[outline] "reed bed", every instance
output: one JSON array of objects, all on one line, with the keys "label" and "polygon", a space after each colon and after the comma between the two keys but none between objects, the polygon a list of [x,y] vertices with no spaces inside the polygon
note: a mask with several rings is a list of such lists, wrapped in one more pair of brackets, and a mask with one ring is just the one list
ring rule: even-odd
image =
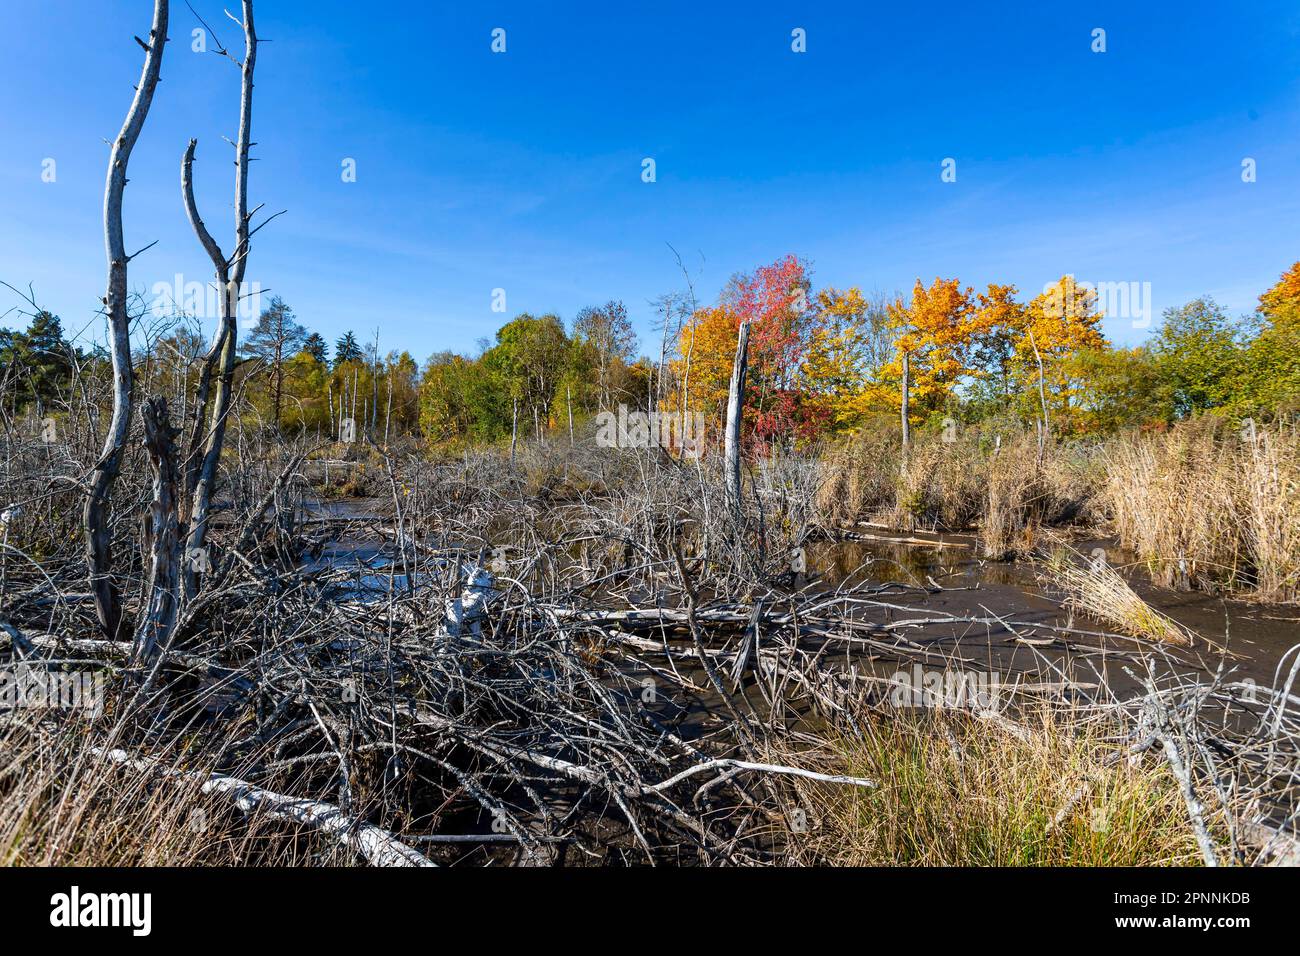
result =
[{"label": "reed bed", "polygon": [[1242,427],[1209,414],[1161,435],[1122,438],[1109,447],[1104,496],[1119,543],[1139,554],[1157,584],[1168,587],[1236,590],[1267,602],[1293,602],[1300,598],[1300,442],[1290,426]]},{"label": "reed bed", "polygon": [[[1068,705],[1041,700],[1027,706],[1011,730],[967,711],[943,709],[879,712],[833,735],[822,745],[823,767],[879,780],[879,787],[845,792],[800,782],[808,800],[823,809],[818,825],[793,851],[796,861],[858,866],[1183,866],[1202,863],[1175,776],[1160,759],[1122,760],[1125,736],[1116,721],[1086,721]],[[1222,814],[1213,823],[1221,840],[1227,831]]]},{"label": "reed bed", "polygon": [[865,433],[848,440],[826,457],[816,503],[822,524],[845,527],[858,520],[875,520],[901,531],[928,530],[975,531],[985,557],[1003,559],[1030,553],[1036,546],[1038,528],[1094,520],[1099,468],[1096,448],[1081,443],[1051,446],[1040,456],[1035,436],[1019,429],[993,430],[972,427],[949,439],[934,435],[919,436],[904,460],[897,437],[887,431]]}]

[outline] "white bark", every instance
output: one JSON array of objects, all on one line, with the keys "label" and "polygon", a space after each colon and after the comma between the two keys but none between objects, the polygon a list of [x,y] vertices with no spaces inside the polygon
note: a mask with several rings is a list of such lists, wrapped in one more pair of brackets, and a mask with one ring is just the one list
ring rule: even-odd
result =
[{"label": "white bark", "polygon": [[741,461],[741,428],[743,419],[744,399],[749,332],[749,322],[741,322],[729,389],[724,440],[724,465],[726,484],[726,494],[729,507],[738,518],[741,512],[742,488]]},{"label": "white bark", "polygon": [[[237,346],[237,311],[252,233],[247,201],[253,81],[258,41],[254,26],[252,0],[242,0],[245,55],[242,64],[240,124],[236,145],[235,214],[236,245],[228,260],[203,225],[194,202],[190,170],[195,144],[192,140],[183,160],[183,196],[192,226],[213,262],[221,292],[220,329],[204,370],[191,449],[187,486],[192,495],[184,554],[199,552],[205,547],[208,515],[224,441],[225,430],[231,402]],[[192,599],[198,589],[198,577],[188,561],[183,576],[185,599]],[[210,412],[207,416],[208,390],[217,371],[216,391]],[[202,460],[193,460],[202,433]]]},{"label": "white bark", "polygon": [[122,209],[129,159],[145,123],[159,79],[167,32],[169,9],[168,0],[155,0],[153,20],[147,44],[137,39],[147,49],[142,74],[121,131],[112,144],[106,180],[103,216],[108,273],[104,305],[108,326],[113,378],[113,410],[101,455],[90,479],[83,517],[86,540],[86,554],[99,624],[107,637],[116,637],[121,615],[119,593],[111,578],[111,536],[109,514],[112,487],[118,474],[131,423],[133,384],[127,303],[129,257],[123,238]]},{"label": "white bark", "polygon": [[332,804],[275,793],[238,778],[219,773],[202,774],[168,767],[155,760],[133,757],[122,749],[107,750],[97,749],[96,753],[114,762],[141,772],[152,772],[183,781],[203,780],[200,786],[201,793],[227,796],[242,811],[263,813],[275,819],[288,821],[323,833],[339,844],[356,852],[374,866],[391,867],[430,867],[435,865],[423,855],[399,840],[388,831],[350,816]]}]

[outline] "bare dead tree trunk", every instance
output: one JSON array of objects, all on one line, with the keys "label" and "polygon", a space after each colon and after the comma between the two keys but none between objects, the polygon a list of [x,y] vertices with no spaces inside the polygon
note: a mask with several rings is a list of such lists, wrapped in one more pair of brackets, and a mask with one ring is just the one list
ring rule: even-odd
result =
[{"label": "bare dead tree trunk", "polygon": [[568,417],[568,422],[571,448],[575,444],[574,433],[573,413],[571,387],[566,387],[566,393]]},{"label": "bare dead tree trunk", "polygon": [[282,314],[277,319],[277,327],[273,356],[273,402],[272,423],[275,434],[280,434],[284,372],[284,353],[285,349],[284,332],[284,318]]},{"label": "bare dead tree trunk", "polygon": [[512,470],[515,464],[518,428],[518,399],[514,397],[512,405],[512,425],[511,442],[510,461]]},{"label": "bare dead tree trunk", "polygon": [[385,416],[384,442],[386,449],[389,442],[393,399],[393,375],[390,369],[387,379],[387,404]]},{"label": "bare dead tree trunk", "polygon": [[154,398],[145,402],[142,411],[145,444],[153,476],[153,494],[149,512],[146,562],[145,606],[136,628],[133,657],[136,664],[147,664],[169,643],[176,621],[180,598],[180,538],[177,495],[178,475],[174,440],[177,433],[171,426],[166,399]]},{"label": "bare dead tree trunk", "polygon": [[1041,469],[1045,456],[1045,452],[1049,429],[1048,407],[1045,395],[1044,378],[1044,365],[1032,331],[1028,332],[1030,343],[1033,348],[1037,365],[1038,377],[1037,381],[1041,414],[1041,423],[1038,438],[1038,454],[1037,465]]},{"label": "bare dead tree trunk", "polygon": [[741,514],[742,487],[740,439],[743,414],[749,331],[749,322],[741,322],[729,390],[724,441],[724,466],[726,482],[726,495],[729,507],[738,520]]},{"label": "bare dead tree trunk", "polygon": [[141,78],[122,128],[111,149],[104,198],[104,228],[108,270],[107,287],[104,302],[113,372],[113,411],[101,454],[90,479],[83,515],[88,566],[98,622],[107,637],[115,638],[120,625],[121,613],[120,594],[112,579],[110,511],[111,491],[118,474],[131,423],[133,380],[127,307],[129,260],[123,238],[122,209],[130,155],[145,123],[159,78],[167,31],[169,10],[168,0],[155,0],[153,20],[148,43],[135,38],[147,50]]},{"label": "bare dead tree trunk", "polygon": [[905,449],[910,446],[910,353],[904,351],[902,365],[901,412],[902,436],[902,442]]},{"label": "bare dead tree trunk", "polygon": [[327,392],[329,423],[329,431],[333,432],[335,417],[334,412],[333,389],[332,380],[327,383]]},{"label": "bare dead tree trunk", "polygon": [[374,358],[372,365],[372,397],[369,419],[372,433],[377,429],[379,398],[379,373],[380,363],[379,350],[379,329],[377,328],[375,333]]},{"label": "bare dead tree trunk", "polygon": [[[182,193],[190,223],[213,263],[221,291],[219,332],[204,365],[186,478],[190,501],[183,576],[185,600],[197,594],[198,584],[195,556],[204,553],[208,518],[230,409],[237,350],[237,322],[238,306],[252,235],[247,201],[253,81],[257,47],[252,0],[242,0],[245,55],[241,64],[241,97],[240,122],[236,145],[235,210],[236,246],[227,260],[201,220],[194,200],[191,169],[196,141],[191,140],[182,162]],[[193,458],[202,444],[202,459]],[[216,394],[210,392],[215,378]]]}]

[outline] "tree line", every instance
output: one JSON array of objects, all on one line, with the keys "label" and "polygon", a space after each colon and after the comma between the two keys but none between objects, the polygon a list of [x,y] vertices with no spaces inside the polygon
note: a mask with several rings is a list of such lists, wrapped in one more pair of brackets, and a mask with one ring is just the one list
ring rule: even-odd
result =
[{"label": "tree line", "polygon": [[[381,438],[416,434],[434,446],[458,446],[579,428],[595,414],[621,406],[669,413],[702,412],[711,427],[720,427],[741,323],[750,324],[744,434],[749,447],[800,445],[898,420],[905,405],[908,426],[921,429],[996,419],[1045,426],[1061,436],[1104,435],[1129,426],[1157,427],[1210,410],[1259,419],[1295,411],[1300,391],[1300,262],[1287,271],[1246,317],[1234,317],[1208,297],[1167,310],[1147,342],[1135,348],[1115,347],[1103,336],[1097,291],[1067,275],[1027,300],[1012,285],[990,284],[980,293],[952,278],[916,283],[910,296],[865,292],[859,287],[814,289],[807,262],[790,255],[728,281],[714,305],[693,308],[683,294],[657,301],[659,360],[641,356],[626,306],[617,300],[583,309],[567,325],[556,313],[517,315],[470,355],[443,350],[419,365],[408,351],[381,352],[378,333],[368,342],[347,330],[331,347],[320,333],[307,329],[284,299],[274,297],[240,346],[235,388],[246,397],[243,414],[283,432],[338,437],[345,419]],[[58,317],[40,310],[25,330],[0,329],[0,364],[13,386],[5,391],[9,404],[46,414],[67,391],[75,367],[107,373],[107,356],[67,343]],[[133,362],[147,389],[183,394],[196,383],[206,347],[197,329],[182,322],[135,353]]]}]

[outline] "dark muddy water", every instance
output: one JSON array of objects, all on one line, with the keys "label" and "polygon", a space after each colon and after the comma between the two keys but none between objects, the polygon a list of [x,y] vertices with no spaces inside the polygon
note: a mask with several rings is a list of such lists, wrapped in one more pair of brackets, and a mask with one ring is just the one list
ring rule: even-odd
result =
[{"label": "dark muddy water", "polygon": [[[999,658],[1013,657],[1017,666],[1034,646],[1021,644],[1013,631],[1026,636],[1022,623],[1071,627],[1105,632],[1110,626],[1070,613],[1039,584],[1031,565],[1021,562],[995,562],[979,559],[973,537],[958,535],[908,535],[933,542],[933,546],[898,543],[903,536],[873,531],[871,540],[813,542],[806,548],[810,570],[823,575],[826,583],[900,583],[921,586],[936,584],[945,589],[937,593],[906,592],[888,601],[916,609],[918,617],[931,610],[959,617],[1000,617],[1016,624],[1015,628],[959,623],[928,625],[919,633],[949,639],[965,649],[1000,648]],[[1200,637],[1190,651],[1173,652],[1182,665],[1212,673],[1222,660],[1240,678],[1272,685],[1279,660],[1300,640],[1300,608],[1247,601],[1197,591],[1185,592],[1155,587],[1134,555],[1105,540],[1084,540],[1072,545],[1085,555],[1104,549],[1106,561],[1122,574],[1141,598]],[[1082,651],[1102,662],[1105,649],[1130,650],[1143,645],[1131,641],[1064,635],[1065,649],[1058,640],[1051,651]],[[1121,685],[1128,682],[1110,668],[1109,679]],[[1029,639],[1048,638],[1052,632],[1043,629]],[[1231,652],[1226,660],[1220,649]]]},{"label": "dark muddy water", "polygon": [[[865,610],[873,620],[913,622],[895,633],[940,655],[950,655],[965,668],[990,673],[995,681],[1014,682],[1048,671],[1085,689],[1104,683],[1121,692],[1134,686],[1122,669],[1142,643],[1100,634],[1113,628],[1069,612],[1038,583],[1031,565],[1021,562],[994,562],[980,559],[971,536],[918,533],[905,536],[872,529],[860,540],[818,540],[806,545],[808,576],[801,584],[818,591],[854,586],[907,585],[877,596],[882,605]],[[1120,571],[1143,599],[1200,637],[1190,650],[1166,650],[1178,668],[1212,674],[1221,665],[1236,678],[1273,686],[1278,665],[1288,650],[1300,642],[1300,607],[1256,603],[1203,592],[1183,592],[1154,587],[1134,556],[1104,540],[1073,543],[1085,555],[1104,548],[1108,564]],[[339,594],[363,599],[384,597],[391,585],[403,591],[407,585],[391,541],[391,521],[383,515],[384,503],[362,499],[339,499],[312,504],[308,516],[330,531],[304,560],[304,569],[344,571]],[[877,674],[894,666],[886,655],[867,655],[866,666]],[[1048,626],[1071,627],[1087,633],[1061,634]],[[416,573],[416,587],[427,578],[423,571]]]}]

